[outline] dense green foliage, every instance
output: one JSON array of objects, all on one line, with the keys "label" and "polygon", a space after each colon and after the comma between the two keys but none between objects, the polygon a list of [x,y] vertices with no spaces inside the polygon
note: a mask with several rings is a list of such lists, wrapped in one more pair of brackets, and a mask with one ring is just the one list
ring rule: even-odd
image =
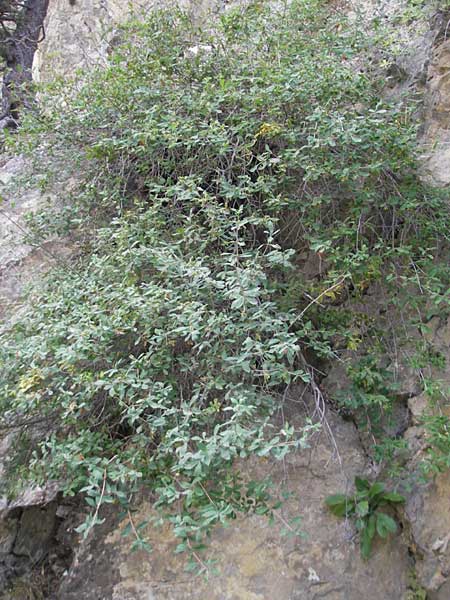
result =
[{"label": "dense green foliage", "polygon": [[[60,210],[35,216],[32,224],[37,238],[69,232],[79,255],[55,271],[2,341],[0,398],[4,425],[18,425],[29,448],[18,456],[34,480],[60,479],[67,493],[83,492],[93,510],[84,531],[100,520],[101,504],[120,501],[127,508],[136,490],[145,485],[180,539],[179,549],[197,552],[211,527],[250,509],[265,515],[273,508],[268,481],[250,481],[239,474],[238,463],[249,456],[282,458],[288,452],[305,446],[318,425],[305,419],[301,427],[274,419],[290,387],[311,382],[308,361],[325,360],[345,351],[371,353],[372,345],[386,337],[341,306],[346,299],[361,298],[372,283],[383,283],[390,301],[419,315],[449,310],[445,277],[434,265],[448,234],[448,211],[439,195],[430,193],[414,176],[413,142],[416,130],[407,107],[381,102],[377,78],[360,64],[370,42],[319,2],[300,0],[276,10],[260,2],[218,16],[213,30],[197,30],[183,13],[157,12],[144,23],[132,22],[124,30],[107,68],[95,72],[82,84],[57,86],[45,100],[46,115],[29,115],[17,144],[34,156],[45,177],[40,179],[42,187],[75,172],[81,175]],[[358,375],[352,410],[389,396],[381,381],[366,382]],[[310,278],[301,275],[302,254],[318,259],[318,273]]]}]

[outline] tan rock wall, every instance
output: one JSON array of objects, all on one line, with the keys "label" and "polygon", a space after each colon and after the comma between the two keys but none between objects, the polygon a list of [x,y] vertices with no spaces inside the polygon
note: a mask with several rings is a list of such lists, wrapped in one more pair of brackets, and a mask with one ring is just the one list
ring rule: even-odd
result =
[{"label": "tan rock wall", "polygon": [[445,40],[437,46],[432,55],[427,75],[426,108],[425,112],[424,135],[422,141],[424,168],[425,177],[432,183],[442,187],[450,185],[450,40]]}]

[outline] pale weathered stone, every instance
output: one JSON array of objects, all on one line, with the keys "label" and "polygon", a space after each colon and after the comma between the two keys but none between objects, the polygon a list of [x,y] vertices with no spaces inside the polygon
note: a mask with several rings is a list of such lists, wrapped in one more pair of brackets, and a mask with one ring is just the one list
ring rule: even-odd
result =
[{"label": "pale weathered stone", "polygon": [[427,73],[427,87],[425,109],[424,133],[421,140],[421,147],[423,151],[423,175],[426,180],[435,185],[442,187],[450,184],[450,40],[446,40],[436,48]]},{"label": "pale weathered stone", "polygon": [[42,487],[37,486],[24,489],[21,493],[7,504],[6,509],[8,513],[17,508],[22,508],[22,509],[41,505],[45,505],[51,502],[55,499],[61,488],[61,484],[59,482],[53,481]]},{"label": "pale weathered stone", "polygon": [[438,476],[435,481],[425,486],[419,484],[407,500],[406,513],[415,547],[416,561],[416,571],[421,585],[430,593],[429,597],[438,600],[448,600],[450,565],[450,472]]},{"label": "pale weathered stone", "polygon": [[121,0],[77,0],[71,4],[67,0],[54,0],[50,3],[45,24],[46,32],[46,38],[40,45],[35,57],[33,68],[34,80],[47,82],[57,77],[65,78],[74,76],[77,69],[87,69],[98,64],[104,64],[107,55],[109,42],[114,34],[114,25],[125,20],[133,8],[140,10],[148,8],[151,2],[144,0],[133,0],[129,2]]},{"label": "pale weathered stone", "polygon": [[48,197],[35,188],[18,191],[13,184],[15,179],[25,174],[29,167],[23,157],[14,157],[0,164],[0,196],[1,200],[0,209],[0,318],[5,318],[8,311],[18,302],[24,287],[33,277],[44,271],[52,261],[52,252],[47,244],[34,244],[28,239],[29,233],[25,220],[26,215],[39,209],[48,201]]},{"label": "pale weathered stone", "polygon": [[424,415],[428,413],[429,407],[429,399],[426,394],[421,394],[419,395],[408,399],[408,408],[411,414],[413,423],[416,424],[420,423],[421,419]]}]

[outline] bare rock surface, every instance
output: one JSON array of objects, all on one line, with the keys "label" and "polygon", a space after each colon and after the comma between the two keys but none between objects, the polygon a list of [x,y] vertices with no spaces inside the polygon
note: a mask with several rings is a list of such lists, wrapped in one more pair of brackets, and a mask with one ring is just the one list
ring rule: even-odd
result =
[{"label": "bare rock surface", "polygon": [[[428,600],[449,600],[450,591],[450,472],[437,473],[426,485],[420,481],[419,463],[426,453],[429,446],[427,433],[422,424],[423,417],[427,415],[450,415],[450,406],[443,398],[432,401],[426,394],[422,393],[408,400],[413,426],[408,429],[404,436],[410,446],[411,456],[409,467],[410,473],[417,472],[417,482],[408,495],[405,511],[405,518],[410,531],[411,547],[416,559],[415,566],[418,581],[427,592]],[[450,384],[450,319],[442,319],[435,317],[429,324],[428,340],[432,342],[435,349],[442,353],[446,365],[444,369],[432,369],[426,376],[442,381],[446,385]]]},{"label": "bare rock surface", "polygon": [[38,188],[27,188],[14,185],[15,180],[25,175],[30,170],[30,166],[20,155],[11,158],[0,158],[0,315],[0,319],[4,320],[18,310],[22,304],[24,290],[29,283],[38,281],[47,270],[69,255],[70,251],[67,242],[57,239],[42,241],[34,240],[29,230],[26,220],[27,215],[37,211],[48,204],[53,205],[55,201],[55,194],[44,193]]},{"label": "bare rock surface", "polygon": [[426,107],[425,132],[422,143],[425,151],[424,160],[425,173],[432,182],[440,186],[447,186],[450,182],[450,40],[445,40],[434,49],[428,72],[427,100]]},{"label": "bare rock surface", "polygon": [[450,596],[450,506],[450,475],[448,472],[439,476],[432,482],[426,486],[419,485],[409,496],[405,511],[405,515],[410,526],[413,543],[413,549],[416,556],[415,568],[418,580],[423,588],[427,591],[429,600],[448,600]]}]

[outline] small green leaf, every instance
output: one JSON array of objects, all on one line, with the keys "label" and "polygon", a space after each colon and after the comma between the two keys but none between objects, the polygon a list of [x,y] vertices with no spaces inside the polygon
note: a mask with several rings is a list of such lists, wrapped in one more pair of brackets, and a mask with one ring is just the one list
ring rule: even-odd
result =
[{"label": "small green leaf", "polygon": [[397,526],[393,518],[386,514],[381,512],[376,515],[376,528],[377,532],[382,538],[386,538],[389,533],[395,533],[397,529]]},{"label": "small green leaf", "polygon": [[174,552],[177,553],[181,553],[186,551],[187,547],[188,547],[186,542],[180,542],[176,547]]},{"label": "small green leaf", "polygon": [[360,547],[361,555],[366,561],[370,556],[372,548],[372,537],[370,536],[368,526],[362,530],[360,538]]},{"label": "small green leaf", "polygon": [[384,501],[390,502],[393,503],[404,503],[405,501],[405,497],[398,493],[394,492],[387,492],[383,494],[382,499]]},{"label": "small green leaf", "polygon": [[328,507],[330,507],[341,504],[347,502],[347,498],[348,497],[343,494],[334,494],[336,495],[331,495],[326,498],[325,502]]},{"label": "small green leaf", "polygon": [[357,491],[365,491],[369,489],[370,485],[367,479],[365,479],[361,478],[357,476],[355,478],[355,486]]},{"label": "small green leaf", "polygon": [[385,488],[384,484],[380,482],[375,482],[370,488],[369,492],[369,496],[371,499],[374,498],[380,494],[384,493]]},{"label": "small green leaf", "polygon": [[374,514],[371,514],[367,522],[367,532],[371,540],[374,537],[376,529],[376,518]]},{"label": "small green leaf", "polygon": [[350,500],[345,495],[341,494],[336,494],[330,496],[326,498],[325,503],[333,514],[336,516],[342,517],[349,514],[350,511],[353,510],[354,503]]},{"label": "small green leaf", "polygon": [[359,517],[363,517],[367,515],[369,511],[369,504],[367,500],[363,500],[365,501],[358,502],[356,505],[356,513]]}]

